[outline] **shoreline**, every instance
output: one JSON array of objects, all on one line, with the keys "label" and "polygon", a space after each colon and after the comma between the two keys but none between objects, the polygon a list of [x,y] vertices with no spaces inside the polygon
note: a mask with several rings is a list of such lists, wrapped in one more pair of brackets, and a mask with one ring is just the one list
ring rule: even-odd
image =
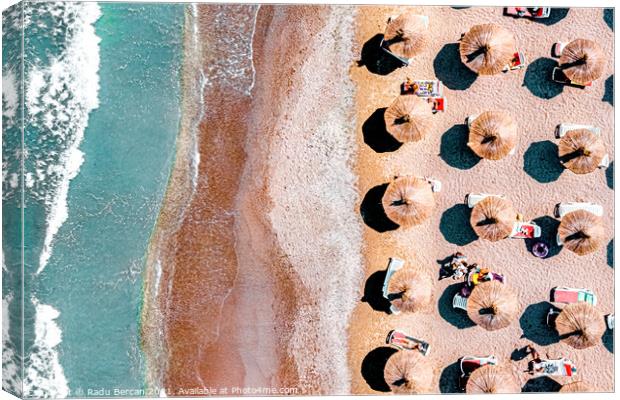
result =
[{"label": "shoreline", "polygon": [[[548,205],[575,195],[574,187],[584,187],[592,201],[608,204],[604,173],[587,179],[564,172],[555,182],[538,182],[535,171],[546,168],[544,155],[529,154],[537,143],[548,141],[560,110],[581,106],[574,119],[598,116],[606,132],[614,128],[600,103],[603,84],[582,94],[568,89],[559,98],[543,99],[531,96],[537,90],[521,70],[497,78],[479,77],[467,82],[452,80],[446,68],[460,65],[454,45],[461,31],[476,23],[497,20],[494,8],[470,8],[373,6],[341,7],[260,5],[254,24],[226,45],[243,44],[233,62],[251,62],[252,79],[247,79],[250,66],[235,64],[231,73],[213,53],[184,64],[184,92],[201,79],[196,72],[210,66],[204,90],[205,117],[200,127],[196,194],[187,199],[191,189],[192,144],[189,135],[190,122],[201,110],[192,109],[198,97],[183,97],[184,123],[170,187],[153,239],[145,281],[145,332],[155,334],[145,351],[170,350],[150,370],[149,380],[167,387],[264,387],[297,388],[296,394],[376,394],[384,391],[367,380],[368,355],[384,345],[388,330],[398,327],[433,344],[428,360],[436,372],[433,392],[453,391],[452,367],[466,349],[462,343],[486,342],[483,350],[507,361],[513,351],[542,334],[519,320],[498,335],[471,326],[447,305],[454,281],[434,282],[432,309],[418,314],[393,316],[374,310],[361,299],[371,278],[384,269],[389,257],[399,257],[434,274],[440,260],[460,248],[473,259],[492,266],[520,291],[522,310],[537,319],[536,309],[526,308],[546,299],[551,285],[569,285],[573,281],[600,291],[599,300],[606,312],[613,300],[608,289],[584,268],[569,268],[575,261],[566,250],[548,260],[533,259],[522,241],[510,240],[491,244],[472,238],[467,229],[468,215],[461,202],[467,192],[507,193],[528,219],[548,215]],[[419,143],[406,144],[394,152],[378,153],[367,144],[365,122],[380,108],[387,107],[398,93],[398,84],[406,78],[429,79],[436,76],[446,82],[447,112],[435,115],[434,131]],[[364,224],[359,212],[368,191],[387,182],[395,175],[433,176],[445,184],[437,199],[436,212],[423,224],[408,230],[378,233]],[[428,16],[437,41],[409,67],[384,75],[371,74],[366,67],[351,66],[367,41],[384,30],[386,18],[407,8]],[[535,105],[516,114],[522,137],[516,155],[496,163],[453,157],[458,150],[464,116],[497,105],[506,109],[511,102]],[[546,26],[510,19],[501,19],[529,54],[543,54],[546,45],[535,39]],[[221,27],[211,25],[218,7],[197,6],[202,41],[211,51],[221,49]],[[610,360],[604,345],[576,353],[554,343],[541,346],[546,351],[568,355],[585,367],[599,359]],[[595,266],[598,278],[613,276],[602,250],[577,262]],[[584,376],[603,390],[609,390],[609,376],[584,367]],[[157,260],[163,265],[158,296],[153,299]],[[566,22],[585,30],[580,12],[572,12]],[[511,187],[506,186],[504,171],[513,171]],[[542,271],[535,282],[530,279],[533,270]],[[452,22],[439,31],[437,21]],[[590,20],[597,10],[584,10]]]},{"label": "shoreline", "polygon": [[[335,355],[346,358],[341,335],[330,338],[335,322],[344,333],[347,321],[344,308],[334,315],[332,286],[339,283],[337,276],[326,280],[311,270],[317,267],[330,268],[328,258],[350,246],[340,239],[317,254],[290,225],[289,218],[299,219],[299,214],[290,212],[289,205],[301,199],[295,191],[305,189],[280,172],[281,164],[290,159],[286,153],[297,154],[315,150],[311,139],[300,133],[295,134],[301,141],[287,142],[290,121],[299,119],[309,103],[302,99],[317,98],[318,93],[327,91],[332,96],[342,96],[334,87],[349,71],[329,68],[321,73],[320,85],[308,85],[305,74],[320,66],[323,57],[339,57],[340,50],[332,49],[323,38],[343,34],[342,19],[348,11],[340,8],[260,6],[252,34],[252,94],[233,105],[245,116],[244,123],[233,129],[215,110],[233,106],[229,101],[222,102],[222,92],[211,83],[204,94],[207,112],[201,126],[198,189],[185,210],[179,211],[190,188],[191,163],[190,122],[199,111],[191,109],[193,89],[197,78],[195,56],[190,54],[184,66],[184,112],[183,121],[176,161],[165,203],[151,244],[146,278],[143,320],[144,348],[149,358],[148,385],[176,389],[196,386],[221,388],[241,386],[274,387],[309,394],[348,393],[347,367],[334,362]],[[210,198],[222,204],[222,188],[229,188],[227,225],[215,216],[217,237],[196,223]],[[213,44],[217,28],[205,26],[219,8],[198,6],[198,19],[203,42]],[[188,261],[223,265],[224,253],[228,264],[225,280],[183,267]],[[228,174],[225,180],[218,171],[223,162],[206,150],[214,146],[226,148]],[[324,164],[291,163],[289,171],[306,177]],[[327,148],[347,155],[349,134],[337,133],[345,142],[326,140]],[[303,126],[332,136],[337,126],[325,126],[319,117]],[[188,252],[195,238],[219,241]],[[314,218],[305,229],[323,231],[327,222]],[[336,172],[330,179],[336,179],[350,185],[355,176]],[[197,286],[211,291],[209,299],[198,300]],[[179,307],[184,304],[205,304],[192,313]],[[328,105],[313,100],[318,115],[328,110]],[[332,349],[321,351],[317,360],[314,352],[319,341]],[[202,325],[200,336],[184,330],[182,324],[191,325],[193,330]],[[200,354],[189,354],[191,347],[182,335],[188,335]],[[310,38],[319,35],[321,46],[310,46]],[[230,137],[236,128],[240,138],[233,146]],[[351,210],[350,219],[345,225],[359,225]],[[345,105],[338,113],[343,116],[353,114]],[[230,229],[227,244],[222,241],[224,229]],[[219,249],[214,258],[203,252],[210,249]],[[343,290],[350,284],[357,286],[350,278],[344,278]],[[190,49],[192,35],[186,35],[184,43]],[[345,267],[355,274],[358,262]],[[231,181],[230,169],[234,165],[238,172]],[[287,47],[283,41],[298,42],[299,46]],[[294,196],[283,203],[279,198],[283,195]],[[321,163],[332,162],[323,155],[319,157]],[[346,256],[330,264],[346,263]],[[168,354],[153,355],[161,349],[167,349]],[[158,263],[162,265],[161,276],[156,272]],[[350,198],[352,193],[343,194],[342,201]],[[329,205],[327,215],[335,211]],[[343,167],[350,161],[345,157]]]},{"label": "shoreline", "polygon": [[146,373],[146,380],[145,384],[148,389],[162,389],[164,372],[167,366],[167,354],[161,354],[166,348],[164,336],[165,324],[159,297],[159,286],[161,279],[164,242],[176,228],[174,221],[179,220],[191,199],[186,199],[180,194],[191,188],[190,169],[193,149],[192,142],[192,126],[198,111],[190,105],[198,98],[191,83],[198,68],[196,61],[200,59],[199,54],[190,54],[188,49],[193,46],[194,39],[192,34],[188,34],[188,19],[193,17],[186,8],[183,38],[183,56],[181,76],[181,105],[182,115],[176,145],[176,153],[159,216],[149,242],[145,267],[140,324],[142,343],[142,349],[145,357]]}]

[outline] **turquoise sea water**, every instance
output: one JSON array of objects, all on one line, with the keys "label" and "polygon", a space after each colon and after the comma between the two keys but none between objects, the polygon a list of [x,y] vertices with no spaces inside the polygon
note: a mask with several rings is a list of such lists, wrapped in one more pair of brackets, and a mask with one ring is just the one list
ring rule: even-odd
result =
[{"label": "turquoise sea water", "polygon": [[[26,117],[25,216],[25,394],[40,396],[115,396],[114,389],[142,389],[144,384],[143,358],[140,348],[139,326],[143,270],[146,250],[166,187],[174,156],[180,115],[180,82],[184,5],[103,3],[86,5],[57,2],[54,6],[33,4],[26,30]],[[4,241],[5,264],[15,265],[17,255],[9,250],[19,235],[9,234]],[[18,338],[18,329],[11,327],[11,334]],[[3,207],[9,204],[5,197]]]}]

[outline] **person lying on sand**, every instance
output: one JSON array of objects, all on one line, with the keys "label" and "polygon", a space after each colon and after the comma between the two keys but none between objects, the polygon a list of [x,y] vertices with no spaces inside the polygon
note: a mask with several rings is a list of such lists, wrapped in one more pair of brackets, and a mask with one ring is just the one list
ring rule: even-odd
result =
[{"label": "person lying on sand", "polygon": [[392,344],[393,344],[412,350],[421,349],[421,347],[419,343],[413,341],[406,338],[402,338],[396,337],[392,339]]},{"label": "person lying on sand", "polygon": [[456,280],[462,277],[468,273],[470,268],[467,262],[467,258],[464,254],[460,252],[455,252],[451,257],[450,261],[442,265],[439,280],[449,277],[451,277]]},{"label": "person lying on sand", "polygon": [[533,375],[534,374],[543,372],[544,368],[542,364],[543,360],[541,359],[539,354],[535,348],[531,345],[526,346],[526,353],[531,355],[533,359],[528,362],[528,372]]}]

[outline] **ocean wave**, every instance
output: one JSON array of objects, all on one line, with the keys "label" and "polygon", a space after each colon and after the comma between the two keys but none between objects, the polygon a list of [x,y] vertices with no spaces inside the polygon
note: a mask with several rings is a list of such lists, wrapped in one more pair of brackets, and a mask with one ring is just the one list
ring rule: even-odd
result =
[{"label": "ocean wave", "polygon": [[60,313],[52,306],[40,303],[36,298],[31,298],[35,308],[35,334],[34,345],[30,350],[27,362],[28,366],[24,378],[24,393],[25,397],[44,398],[66,398],[69,394],[69,387],[62,368],[56,348],[62,341],[62,332],[55,320],[59,317]]},{"label": "ocean wave", "polygon": [[[3,317],[2,322],[2,388],[7,391],[16,395],[21,394],[22,387],[21,372],[21,364],[17,347],[13,342],[10,336],[10,324],[9,309],[13,299],[13,293],[7,293],[2,299],[2,313]],[[3,261],[3,271],[5,268]]]},{"label": "ocean wave", "polygon": [[[45,204],[47,213],[46,232],[37,272],[43,271],[51,255],[54,237],[68,216],[67,199],[70,181],[77,175],[85,157],[79,149],[88,121],[89,113],[98,107],[99,77],[99,38],[96,34],[94,24],[101,14],[97,3],[36,3],[26,8],[25,18],[30,36],[49,26],[51,20],[55,23],[51,35],[50,53],[44,56],[34,53],[30,54],[34,62],[26,71],[27,86],[25,95],[26,117],[26,153],[25,158],[26,182],[31,189],[27,197]],[[26,43],[26,51],[36,47]]]},{"label": "ocean wave", "polygon": [[5,120],[5,124],[12,125],[14,124],[17,111],[19,105],[18,86],[18,81],[15,70],[10,69],[3,70],[2,77],[2,115]]},{"label": "ocean wave", "polygon": [[[97,3],[63,3],[30,3],[24,10],[25,33],[24,50],[29,61],[24,72],[27,83],[24,95],[25,108],[24,153],[24,182],[27,189],[25,201],[43,203],[46,213],[46,229],[36,274],[43,272],[52,253],[53,239],[68,216],[67,199],[70,181],[76,177],[84,160],[84,155],[79,147],[88,123],[89,113],[99,106],[99,38],[96,34],[94,24],[102,14]],[[69,396],[69,386],[60,362],[57,348],[62,339],[62,331],[56,320],[60,314],[53,306],[41,303],[34,295],[31,299],[35,309],[34,328],[35,334],[34,343],[25,356],[24,394],[29,397],[46,398],[59,398]],[[40,42],[42,35],[47,39],[43,52]]]},{"label": "ocean wave", "polygon": [[2,198],[6,201],[13,199],[16,195],[22,193],[18,190],[21,165],[21,73],[22,57],[21,47],[22,5],[14,5],[3,12],[2,17],[3,53],[2,58],[2,137],[3,141],[2,162]]}]

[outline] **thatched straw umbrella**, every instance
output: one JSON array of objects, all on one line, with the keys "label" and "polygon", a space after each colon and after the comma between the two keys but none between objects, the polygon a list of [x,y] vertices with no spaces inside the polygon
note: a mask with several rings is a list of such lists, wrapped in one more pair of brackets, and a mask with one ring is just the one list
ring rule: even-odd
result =
[{"label": "thatched straw umbrella", "polygon": [[384,117],[387,131],[400,142],[413,142],[418,141],[428,134],[432,127],[432,108],[425,100],[417,96],[409,95],[401,95],[395,99],[385,112]]},{"label": "thatched straw umbrella", "polygon": [[468,146],[480,157],[492,160],[498,160],[503,158],[509,154],[514,148],[517,142],[517,126],[513,119],[507,113],[495,111],[486,111],[479,115],[473,122],[469,130]]},{"label": "thatched straw umbrella", "polygon": [[477,203],[473,208],[471,213],[470,222],[471,226],[479,237],[491,241],[497,241],[508,237],[512,231],[517,215],[511,203],[506,199],[496,196],[489,196]]},{"label": "thatched straw umbrella", "polygon": [[486,281],[475,286],[467,302],[467,313],[470,319],[478,325],[489,331],[493,331],[504,328],[511,324],[517,318],[519,311],[519,304],[516,291],[512,288],[504,284],[497,281]]},{"label": "thatched straw umbrella", "polygon": [[605,233],[602,218],[590,212],[583,210],[575,210],[564,215],[558,228],[558,234],[561,241],[566,248],[579,255],[584,255],[596,251],[602,244],[605,239]]},{"label": "thatched straw umbrella", "polygon": [[389,219],[401,226],[406,227],[419,224],[429,217],[435,207],[435,199],[429,182],[421,178],[415,177],[400,177],[391,182],[383,196],[382,200],[382,204],[386,214]]},{"label": "thatched straw umbrella", "polygon": [[565,167],[577,174],[586,174],[595,171],[606,154],[605,147],[602,140],[599,136],[588,130],[584,129],[580,129],[570,131],[562,138],[558,146],[560,159]]},{"label": "thatched straw umbrella", "polygon": [[606,325],[603,315],[591,304],[584,302],[567,304],[555,320],[555,326],[561,341],[577,349],[584,349],[599,344],[606,329]]},{"label": "thatched straw umbrella", "polygon": [[421,53],[427,48],[429,41],[429,32],[423,17],[412,13],[404,13],[388,22],[384,36],[384,45],[394,54],[405,59],[410,59]]},{"label": "thatched straw umbrella", "polygon": [[416,312],[422,310],[430,304],[432,293],[432,278],[430,274],[419,268],[411,268],[405,267],[395,273],[389,282],[388,289],[388,293],[398,295],[390,302],[401,311],[408,312]]},{"label": "thatched straw umbrella", "polygon": [[410,351],[398,351],[389,358],[384,369],[384,379],[394,393],[399,394],[410,394],[429,393],[433,382],[434,372],[427,359],[418,352]]},{"label": "thatched straw umbrella", "polygon": [[576,381],[563,385],[559,392],[570,393],[580,393],[591,392],[593,391],[590,385],[583,381]]},{"label": "thatched straw umbrella", "polygon": [[500,73],[512,60],[516,51],[516,43],[513,34],[507,30],[495,24],[482,24],[473,26],[462,38],[460,44],[460,54],[462,62],[473,71],[481,75],[492,75]]},{"label": "thatched straw umbrella", "polygon": [[576,39],[566,45],[562,51],[560,59],[560,66],[566,76],[574,82],[583,83],[588,83],[600,78],[604,73],[606,58],[602,50],[594,41],[585,39]]},{"label": "thatched straw umbrella", "polygon": [[513,373],[506,367],[494,365],[486,365],[475,369],[468,378],[466,386],[466,393],[471,394],[500,393],[517,393],[521,392],[521,386],[517,381]]}]

